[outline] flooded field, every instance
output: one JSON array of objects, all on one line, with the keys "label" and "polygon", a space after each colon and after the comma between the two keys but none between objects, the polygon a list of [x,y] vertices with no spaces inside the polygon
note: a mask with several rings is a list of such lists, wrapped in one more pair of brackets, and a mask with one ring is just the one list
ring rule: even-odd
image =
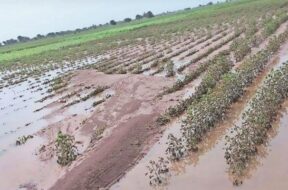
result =
[{"label": "flooded field", "polygon": [[[76,67],[83,67],[92,63],[84,61],[79,64],[76,64],[75,68],[67,66],[65,69],[58,69],[43,73],[44,75],[37,78],[32,77],[21,83],[4,88],[0,92],[1,98],[0,102],[1,108],[0,113],[1,117],[0,140],[0,167],[2,171],[1,178],[1,188],[6,189],[16,189],[21,185],[28,186],[36,183],[43,188],[47,188],[56,181],[61,174],[62,169],[56,164],[54,160],[39,159],[40,150],[43,145],[47,143],[47,139],[37,133],[51,125],[58,122],[63,122],[69,117],[78,115],[87,116],[87,112],[93,110],[92,99],[79,105],[71,106],[65,113],[57,114],[52,114],[61,109],[60,105],[53,106],[49,106],[65,95],[65,91],[54,96],[53,92],[49,92],[50,85],[46,82],[62,76],[76,69]],[[16,142],[18,138],[29,135],[33,135],[33,139],[28,139],[26,144],[18,146]],[[43,171],[50,172],[45,174]]]},{"label": "flooded field", "polygon": [[[265,74],[263,73],[251,88],[247,89],[247,93],[239,103],[232,107],[228,116],[224,122],[220,123],[218,128],[209,133],[204,141],[199,145],[199,149],[197,153],[191,153],[184,159],[179,162],[173,162],[169,164],[170,174],[166,175],[163,184],[155,187],[150,185],[150,180],[146,175],[148,171],[147,168],[151,160],[156,160],[162,157],[166,157],[166,149],[169,142],[168,138],[169,134],[173,134],[178,137],[181,133],[181,124],[185,117],[176,120],[167,126],[168,128],[157,143],[152,147],[144,158],[139,161],[134,168],[127,172],[123,178],[117,183],[111,187],[111,190],[124,189],[190,189],[191,187],[202,190],[215,189],[243,189],[248,190],[252,189],[267,190],[275,188],[280,189],[286,189],[288,185],[286,180],[288,173],[288,167],[286,161],[288,155],[284,150],[288,143],[287,139],[285,138],[287,130],[287,113],[288,109],[287,102],[283,105],[283,109],[273,126],[273,130],[269,133],[269,142],[263,147],[261,147],[261,152],[258,159],[253,164],[248,174],[244,177],[246,182],[240,187],[235,187],[228,171],[228,167],[224,158],[226,142],[225,135],[231,133],[235,125],[241,125],[242,121],[242,116],[245,110],[249,109],[249,101],[257,89],[263,82]],[[287,60],[288,44],[285,44],[280,51],[279,54],[271,64],[270,69],[279,69]]]},{"label": "flooded field", "polygon": [[[0,172],[0,190],[74,190],[107,189],[115,190],[154,189],[195,189],[199,190],[218,189],[269,190],[274,189],[287,190],[288,166],[286,162],[288,155],[285,150],[288,144],[286,139],[288,115],[288,5],[287,0],[276,2],[271,0],[259,1],[241,1],[206,5],[195,9],[189,9],[134,21],[101,28],[61,38],[60,36],[39,42],[33,41],[13,46],[0,46]],[[57,47],[61,40],[74,45]],[[42,52],[43,48],[50,45],[57,49]],[[23,58],[9,59],[13,55]],[[84,41],[95,36],[94,41]]]}]

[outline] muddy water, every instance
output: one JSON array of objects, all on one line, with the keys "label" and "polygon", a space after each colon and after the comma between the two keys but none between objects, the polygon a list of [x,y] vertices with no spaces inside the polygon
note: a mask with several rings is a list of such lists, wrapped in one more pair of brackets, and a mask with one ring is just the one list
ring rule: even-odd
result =
[{"label": "muddy water", "polygon": [[251,169],[249,175],[245,176],[244,184],[239,187],[234,187],[227,171],[228,167],[224,158],[225,150],[225,135],[230,133],[234,125],[240,125],[242,121],[239,119],[244,110],[248,108],[247,102],[252,97],[259,85],[261,85],[264,77],[271,68],[279,68],[282,64],[288,60],[287,52],[288,50],[288,43],[281,48],[279,53],[280,57],[270,65],[268,70],[263,73],[263,74],[250,90],[246,99],[242,99],[244,102],[233,107],[240,112],[233,116],[211,132],[200,146],[199,152],[189,155],[186,159],[179,162],[170,164],[171,176],[168,177],[165,185],[156,188],[149,185],[149,179],[145,175],[150,160],[157,160],[158,157],[165,157],[165,151],[168,133],[173,133],[179,136],[180,130],[181,120],[176,121],[169,126],[158,143],[154,145],[145,157],[117,183],[111,187],[112,190],[133,189],[175,189],[187,190],[192,188],[199,190],[208,190],[212,189],[217,190],[229,189],[258,190],[269,190],[273,189],[282,190],[286,190],[288,186],[288,152],[286,151],[288,144],[287,136],[288,132],[288,107],[286,103],[286,110],[281,117],[279,122],[274,125],[275,130],[270,133],[271,140],[269,144],[263,148],[259,157]]},{"label": "muddy water", "polygon": [[55,164],[55,160],[51,160],[43,162],[38,159],[36,149],[39,149],[41,144],[45,142],[42,138],[34,137],[32,140],[28,141],[24,146],[18,147],[14,149],[10,149],[8,153],[1,156],[0,161],[0,165],[1,171],[0,178],[1,180],[0,189],[6,190],[13,189],[13,190],[18,189],[20,184],[25,186],[26,185],[30,185],[38,183],[41,183],[41,186],[37,186],[46,189],[50,183],[54,183],[57,178],[60,174],[61,168]]},{"label": "muddy water", "polygon": [[[60,98],[62,95],[65,96],[66,92],[60,94],[41,102],[37,101],[52,93],[46,92],[50,88],[49,84],[42,84],[46,81],[65,74],[69,72],[86,66],[95,62],[99,59],[91,58],[86,58],[88,59],[78,61],[74,63],[68,63],[60,69],[55,69],[42,74],[38,79],[30,76],[27,81],[1,89],[0,94],[0,181],[0,190],[13,190],[17,189],[22,185],[23,187],[35,184],[40,189],[46,189],[57,180],[57,178],[63,174],[63,168],[57,165],[55,158],[44,161],[40,161],[39,156],[39,150],[43,144],[47,144],[47,139],[34,134],[50,125],[58,122],[73,114],[87,114],[87,108],[91,109],[93,102],[90,100],[84,103],[91,105],[88,105],[71,106],[71,108],[66,115],[62,114],[58,114],[48,120],[44,117],[54,112],[60,107],[56,107],[42,109],[36,112],[34,111],[44,107]],[[34,139],[29,139],[24,145],[18,146],[15,145],[17,138],[24,135],[34,135]],[[80,140],[84,141],[85,137],[79,137]]]},{"label": "muddy water", "polygon": [[[47,125],[42,118],[53,111],[53,109],[45,109],[35,112],[35,110],[39,109],[54,101],[59,97],[54,97],[43,102],[36,102],[51,93],[46,93],[50,85],[41,85],[46,80],[50,80],[54,78],[64,74],[76,68],[69,67],[65,67],[67,68],[53,70],[46,73],[40,78],[39,82],[33,78],[29,78],[28,81],[23,82],[17,85],[2,89],[0,93],[0,154],[6,151],[9,147],[13,147],[17,138],[23,135],[33,134]],[[94,59],[88,59],[82,62],[76,63],[76,66],[82,67],[88,64],[93,63]],[[38,86],[34,89],[33,86]]]}]

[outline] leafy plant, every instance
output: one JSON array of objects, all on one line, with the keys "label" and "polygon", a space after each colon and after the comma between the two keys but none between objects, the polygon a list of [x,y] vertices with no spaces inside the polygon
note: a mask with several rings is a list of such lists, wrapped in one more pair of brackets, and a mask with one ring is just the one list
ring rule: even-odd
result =
[{"label": "leafy plant", "polygon": [[267,141],[268,137],[268,131],[272,128],[271,124],[277,113],[280,108],[281,103],[288,98],[288,66],[287,64],[276,71],[272,71],[266,79],[263,86],[257,91],[256,96],[252,100],[249,105],[250,105],[249,109],[243,114],[243,124],[235,129],[232,137],[226,135],[227,145],[225,155],[226,160],[230,170],[236,178],[235,180],[242,176],[245,170],[247,169],[252,158],[256,156],[258,151],[258,146],[263,144]]},{"label": "leafy plant", "polygon": [[65,166],[69,164],[77,158],[77,149],[75,145],[75,141],[73,136],[67,134],[63,134],[60,130],[57,135],[56,142],[56,147],[57,163],[61,165],[61,166]]},{"label": "leafy plant", "polygon": [[185,149],[185,145],[182,139],[180,138],[175,137],[173,134],[169,134],[168,136],[168,140],[167,145],[168,143],[168,148],[166,150],[166,154],[167,154],[169,159],[173,161],[179,161],[184,155],[186,151]]},{"label": "leafy plant", "polygon": [[152,160],[150,161],[148,166],[147,167],[148,171],[145,175],[149,177],[150,181],[150,185],[154,186],[161,185],[165,184],[165,181],[166,183],[169,171],[168,164],[170,163],[162,157],[159,157],[158,161],[154,161]]}]

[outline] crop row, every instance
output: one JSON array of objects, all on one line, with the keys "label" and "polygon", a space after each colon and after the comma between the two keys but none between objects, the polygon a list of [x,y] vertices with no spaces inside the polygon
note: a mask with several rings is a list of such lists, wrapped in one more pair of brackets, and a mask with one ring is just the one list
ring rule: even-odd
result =
[{"label": "crop row", "polygon": [[205,52],[197,56],[196,58],[192,59],[189,63],[182,66],[178,68],[178,71],[181,72],[187,67],[190,65],[195,63],[199,61],[210,54],[214,51],[218,49],[224,45],[228,43],[237,37],[240,36],[241,32],[242,31],[235,33],[226,39],[227,40],[222,40],[221,42],[210,48]]},{"label": "crop row", "polygon": [[[263,86],[257,91],[256,95],[252,100],[249,105],[249,109],[243,114],[243,122],[240,127],[236,127],[232,134],[233,134],[233,137],[227,136],[226,138],[228,145],[225,152],[225,157],[229,166],[230,171],[237,178],[241,177],[246,169],[247,169],[252,158],[256,156],[258,151],[258,147],[266,142],[268,138],[268,131],[272,128],[271,124],[275,118],[280,107],[283,102],[288,96],[288,65],[286,62],[286,65],[277,70],[272,72],[266,79]],[[234,184],[236,185],[242,183],[242,181],[238,181],[238,179],[235,179]]]},{"label": "crop row", "polygon": [[157,121],[161,125],[163,125],[169,122],[171,118],[174,118],[179,116],[186,110],[188,106],[192,104],[192,102],[199,100],[202,96],[210,90],[210,89],[215,87],[217,82],[220,80],[222,75],[226,73],[231,69],[232,65],[232,64],[227,55],[221,53],[220,55],[216,56],[213,60],[209,61],[209,62],[206,75],[205,75],[200,84],[196,89],[194,94],[188,98],[184,100],[183,100],[178,104],[176,106],[170,107],[166,110],[165,114],[159,117]]},{"label": "crop row", "polygon": [[223,76],[220,83],[212,90],[198,101],[189,106],[187,113],[189,113],[187,117],[183,122],[181,129],[182,133],[182,137],[178,140],[184,142],[186,150],[194,151],[198,150],[198,145],[202,140],[207,132],[214,128],[216,125],[216,123],[223,119],[230,105],[241,97],[244,92],[245,88],[249,86],[252,82],[264,68],[268,63],[272,56],[279,48],[281,43],[287,39],[288,35],[288,30],[277,37],[271,39],[268,44],[267,48],[248,58],[243,63],[239,69],[237,69],[235,73],[231,72]]},{"label": "crop row", "polygon": [[231,45],[231,49],[234,53],[235,58],[237,62],[242,61],[245,56],[251,52],[251,48],[260,44],[264,39],[266,37],[272,34],[278,29],[281,24],[288,20],[288,17],[286,13],[280,15],[275,19],[268,19],[268,20],[264,22],[264,29],[261,34],[257,35],[254,34],[259,30],[255,27],[255,23],[251,22],[253,23],[251,24],[246,27],[245,35],[246,36],[241,38],[234,41]]},{"label": "crop row", "polygon": [[[165,57],[161,60],[159,61],[164,61],[165,63],[168,59],[169,60],[174,57],[181,55],[183,53],[188,51],[188,54],[183,57],[180,57],[180,60],[186,58],[184,57],[190,56],[198,52],[198,50],[193,50],[194,46],[195,47],[213,38],[212,34],[210,34],[205,37],[196,41],[193,43],[189,44],[191,45],[185,44],[189,46],[185,47],[185,45],[181,46],[178,50],[172,53]],[[215,33],[215,35],[217,35],[226,30],[224,27],[223,29],[217,30]],[[225,33],[225,31],[223,34],[218,36],[216,39],[221,39]],[[190,50],[191,48],[192,50]]]},{"label": "crop row", "polygon": [[[210,64],[215,63],[214,59],[218,59],[218,55],[229,54],[227,51],[222,51],[217,55],[212,58],[212,60],[209,60],[203,63],[199,63],[199,65],[196,69],[189,73],[185,75],[185,76],[184,80],[178,80],[170,87],[165,89],[160,95],[161,96],[163,95],[172,93],[181,89],[192,81],[198,77],[204,72],[206,71]],[[205,56],[209,55],[211,52],[212,51],[207,51],[209,52],[205,53]],[[183,67],[183,70],[186,66],[181,67],[177,69],[181,71]],[[213,51],[219,48],[220,45],[214,48],[213,47]],[[241,34],[239,33],[237,33],[235,37],[233,38],[235,38]],[[225,42],[223,41],[224,44],[229,42],[225,41]],[[230,42],[233,39],[229,39]],[[201,57],[200,60],[202,57],[201,55]],[[197,59],[199,59],[198,57]]]}]

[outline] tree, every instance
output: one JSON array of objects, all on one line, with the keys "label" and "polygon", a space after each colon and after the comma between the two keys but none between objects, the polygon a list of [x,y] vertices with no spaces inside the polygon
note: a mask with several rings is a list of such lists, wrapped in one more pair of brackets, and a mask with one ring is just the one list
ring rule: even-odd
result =
[{"label": "tree", "polygon": [[137,14],[135,18],[137,20],[142,19],[144,17],[141,15]]},{"label": "tree", "polygon": [[155,16],[154,15],[151,11],[147,11],[149,12],[143,14],[143,17],[147,18],[151,18]]},{"label": "tree", "polygon": [[75,33],[77,33],[81,32],[81,29],[79,28],[78,27],[75,31]]},{"label": "tree", "polygon": [[206,5],[213,5],[213,2],[210,2]]},{"label": "tree", "polygon": [[53,37],[57,35],[53,32],[51,32],[47,34],[47,37]]},{"label": "tree", "polygon": [[116,21],[112,20],[110,21],[110,25],[116,25],[118,23]]},{"label": "tree", "polygon": [[13,44],[19,42],[17,40],[13,39],[8,39],[10,40],[3,41],[4,46],[5,45],[8,45]]},{"label": "tree", "polygon": [[22,36],[18,36],[17,38],[19,42],[26,42],[30,40],[30,38],[28,37]]},{"label": "tree", "polygon": [[133,20],[130,18],[126,18],[125,17],[124,22],[131,22]]},{"label": "tree", "polygon": [[35,38],[36,39],[40,39],[46,37],[44,35],[38,34],[37,35]]}]

